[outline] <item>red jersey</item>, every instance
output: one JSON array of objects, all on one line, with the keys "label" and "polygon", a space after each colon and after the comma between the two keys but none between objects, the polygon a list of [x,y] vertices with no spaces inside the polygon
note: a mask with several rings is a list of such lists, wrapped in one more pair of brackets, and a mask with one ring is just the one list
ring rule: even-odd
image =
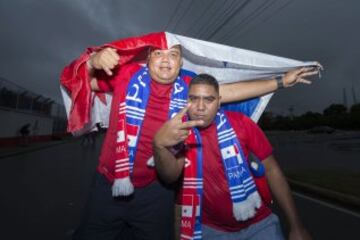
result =
[{"label": "red jersey", "polygon": [[[272,211],[263,204],[257,211],[257,214],[252,218],[246,221],[238,221],[233,217],[232,206],[228,183],[225,174],[221,154],[218,145],[216,127],[214,123],[207,128],[200,131],[203,147],[203,188],[202,223],[212,227],[224,231],[230,231],[232,232],[239,231],[267,217]],[[245,156],[247,158],[250,151],[262,161],[272,154],[272,148],[268,140],[262,131],[251,119],[240,113],[234,112],[225,112],[238,138]]]},{"label": "red jersey", "polygon": [[[157,179],[155,168],[147,166],[147,161],[153,156],[152,145],[152,141],[155,134],[168,119],[169,106],[173,85],[174,84],[161,84],[151,80],[150,89],[150,94],[140,134],[135,157],[133,172],[131,179],[135,187],[143,187],[150,184]],[[136,64],[127,65],[121,66],[115,77],[110,80],[103,79],[98,80],[98,84],[101,91],[114,91],[113,98],[112,107],[110,115],[110,123],[103,145],[100,157],[100,162],[98,167],[98,171],[106,176],[112,182],[114,178],[114,163],[110,162],[110,156],[113,156],[115,147],[116,135],[116,125],[118,114],[119,98],[119,91],[127,91],[127,86],[131,78],[141,67],[140,65]],[[183,79],[188,83],[191,78],[187,76]]]}]

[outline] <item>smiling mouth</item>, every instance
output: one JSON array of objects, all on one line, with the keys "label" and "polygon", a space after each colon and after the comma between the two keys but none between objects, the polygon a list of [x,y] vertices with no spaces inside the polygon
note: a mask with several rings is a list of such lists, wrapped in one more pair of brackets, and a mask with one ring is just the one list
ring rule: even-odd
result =
[{"label": "smiling mouth", "polygon": [[196,119],[199,119],[200,120],[205,118],[205,115],[194,115],[195,120]]},{"label": "smiling mouth", "polygon": [[169,67],[160,67],[160,70],[170,71],[172,69]]}]

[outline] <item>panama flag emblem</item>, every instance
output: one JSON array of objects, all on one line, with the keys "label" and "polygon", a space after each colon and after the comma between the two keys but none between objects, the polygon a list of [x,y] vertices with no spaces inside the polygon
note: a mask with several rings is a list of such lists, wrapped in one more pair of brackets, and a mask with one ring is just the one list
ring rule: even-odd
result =
[{"label": "panama flag emblem", "polygon": [[129,124],[127,124],[127,130],[128,142],[128,146],[130,147],[134,147],[136,146],[137,138],[139,130],[139,127],[135,125]]},{"label": "panama flag emblem", "polygon": [[221,153],[224,159],[229,159],[227,158],[235,157],[236,155],[236,149],[234,145],[232,145],[221,149]]},{"label": "panama flag emblem", "polygon": [[236,144],[234,144],[234,147],[237,158],[239,164],[242,164],[243,162],[243,160],[240,153],[239,154],[239,150]]},{"label": "panama flag emblem", "polygon": [[193,208],[194,200],[192,195],[184,194],[182,201],[182,217],[191,218],[193,214]]}]

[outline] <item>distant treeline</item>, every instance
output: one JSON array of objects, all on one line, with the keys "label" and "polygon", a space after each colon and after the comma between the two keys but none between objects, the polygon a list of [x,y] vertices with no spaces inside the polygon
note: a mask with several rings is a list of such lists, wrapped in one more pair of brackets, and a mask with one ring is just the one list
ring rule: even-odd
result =
[{"label": "distant treeline", "polygon": [[356,104],[352,105],[349,109],[344,105],[340,104],[332,104],[324,110],[322,114],[321,113],[313,112],[309,111],[300,116],[275,116],[270,112],[265,112],[259,121],[259,125],[265,130],[305,130],[321,126],[326,126],[337,129],[355,129],[360,130],[360,104]]}]

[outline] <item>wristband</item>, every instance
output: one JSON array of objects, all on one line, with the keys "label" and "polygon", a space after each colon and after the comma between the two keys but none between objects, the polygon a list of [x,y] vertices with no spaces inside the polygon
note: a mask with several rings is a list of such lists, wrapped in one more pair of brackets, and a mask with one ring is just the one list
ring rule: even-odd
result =
[{"label": "wristband", "polygon": [[278,75],[280,76],[276,76],[275,79],[277,83],[277,88],[280,89],[284,88],[283,77],[282,75]]}]

